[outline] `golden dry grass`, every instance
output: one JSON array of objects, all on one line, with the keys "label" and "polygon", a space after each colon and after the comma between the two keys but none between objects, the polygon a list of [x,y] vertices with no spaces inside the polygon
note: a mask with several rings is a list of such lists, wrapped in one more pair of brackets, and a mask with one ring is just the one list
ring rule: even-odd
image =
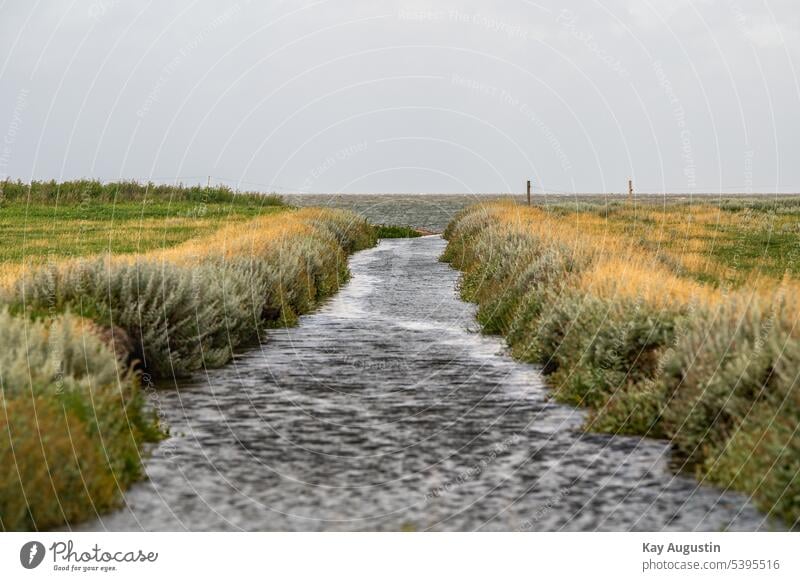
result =
[{"label": "golden dry grass", "polygon": [[[174,247],[150,252],[147,257],[180,264],[191,263],[211,255],[227,258],[260,255],[274,245],[290,236],[310,236],[315,233],[310,221],[319,217],[324,210],[304,209],[289,213],[284,213],[280,217],[270,216],[257,217],[246,222],[226,225],[207,235],[191,239]],[[131,257],[117,257],[122,260],[130,260]]]},{"label": "golden dry grass", "polygon": [[286,235],[302,221],[302,214],[279,208],[268,208],[264,214],[256,217],[239,207],[236,212],[209,212],[203,217],[188,215],[153,216],[146,218],[113,219],[89,221],[64,218],[43,224],[32,219],[26,227],[12,225],[9,216],[0,221],[0,233],[18,248],[7,248],[0,255],[0,289],[9,289],[21,275],[45,264],[69,265],[81,260],[104,257],[114,262],[130,262],[143,259],[162,259],[186,262],[190,256],[201,257],[225,247],[229,253],[244,252],[248,236],[251,243],[264,243],[267,239],[277,236],[278,229]]},{"label": "golden dry grass", "polygon": [[258,215],[267,216],[288,210],[278,207],[253,207],[244,205],[230,206],[219,204],[171,203],[158,202],[151,203],[93,203],[87,206],[8,203],[0,204],[0,238],[4,241],[0,248],[0,284],[7,284],[25,270],[44,264],[51,264],[78,258],[102,255],[145,255],[152,251],[171,247],[191,239],[208,234],[227,224],[240,224]]},{"label": "golden dry grass", "polygon": [[[787,273],[780,277],[761,270],[733,269],[715,256],[715,246],[720,244],[722,226],[744,232],[764,226],[764,217],[745,216],[702,205],[661,208],[624,206],[605,216],[593,211],[556,212],[543,208],[522,206],[511,203],[496,203],[484,207],[503,231],[532,234],[548,245],[556,244],[569,248],[575,257],[585,258],[592,265],[580,274],[577,283],[584,292],[604,298],[626,297],[645,301],[657,308],[691,303],[718,304],[731,287],[750,289],[761,296],[772,296],[778,287],[796,292],[800,291],[797,279]],[[718,281],[722,284],[712,284],[707,281]]]}]

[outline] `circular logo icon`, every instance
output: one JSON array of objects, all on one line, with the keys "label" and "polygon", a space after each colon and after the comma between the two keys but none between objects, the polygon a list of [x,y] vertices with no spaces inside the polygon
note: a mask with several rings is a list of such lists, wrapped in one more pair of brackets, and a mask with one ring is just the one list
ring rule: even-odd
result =
[{"label": "circular logo icon", "polygon": [[40,565],[45,556],[45,548],[43,544],[37,541],[30,541],[23,545],[20,551],[20,561],[23,567],[27,569],[33,569]]}]

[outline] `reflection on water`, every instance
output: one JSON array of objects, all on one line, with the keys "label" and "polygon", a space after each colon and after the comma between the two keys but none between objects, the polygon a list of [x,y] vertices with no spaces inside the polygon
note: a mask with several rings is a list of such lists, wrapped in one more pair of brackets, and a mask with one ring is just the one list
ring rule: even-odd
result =
[{"label": "reflection on water", "polygon": [[177,391],[162,391],[161,398],[173,436],[156,448],[146,467],[150,480],[135,486],[126,496],[127,507],[88,526],[93,529],[160,530],[425,530],[633,530],[754,529],[763,526],[762,517],[739,495],[722,492],[668,472],[666,444],[659,441],[581,433],[582,411],[550,402],[537,369],[509,359],[500,340],[476,333],[473,307],[456,298],[457,273],[436,260],[445,245],[439,236],[382,242],[377,248],[356,254],[351,260],[353,279],[330,303],[292,329],[270,331],[268,343]]}]

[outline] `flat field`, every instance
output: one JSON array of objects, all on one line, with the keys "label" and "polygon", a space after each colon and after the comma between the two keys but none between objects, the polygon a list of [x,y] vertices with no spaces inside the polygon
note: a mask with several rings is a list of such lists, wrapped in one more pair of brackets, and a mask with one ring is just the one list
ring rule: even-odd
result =
[{"label": "flat field", "polygon": [[551,203],[543,206],[549,215],[559,218],[559,224],[590,232],[595,239],[613,241],[627,240],[640,249],[651,253],[680,275],[715,285],[737,286],[763,278],[780,278],[787,274],[794,277],[800,273],[800,198],[787,196],[778,198],[758,198],[696,199],[691,202],[675,198],[639,200],[633,203],[621,200],[568,203]]},{"label": "flat field", "polygon": [[21,202],[5,203],[0,208],[0,273],[7,277],[19,271],[23,263],[32,265],[100,254],[143,254],[156,249],[171,247],[192,238],[208,234],[225,224],[242,222],[255,217],[285,211],[286,207],[272,206],[213,204],[200,204],[189,202],[175,202],[153,201],[119,203],[101,202],[82,205],[66,205],[54,206],[46,203],[26,204]]}]

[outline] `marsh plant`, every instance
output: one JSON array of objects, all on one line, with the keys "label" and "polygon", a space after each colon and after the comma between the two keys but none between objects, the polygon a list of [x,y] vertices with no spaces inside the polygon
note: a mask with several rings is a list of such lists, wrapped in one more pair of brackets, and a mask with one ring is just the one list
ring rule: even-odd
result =
[{"label": "marsh plant", "polygon": [[[620,229],[603,228],[594,209],[587,214],[527,208],[511,204],[492,204],[470,208],[456,217],[445,233],[448,243],[443,259],[462,271],[461,296],[478,304],[477,316],[485,331],[505,335],[514,357],[543,366],[558,401],[590,407],[587,429],[670,438],[678,468],[694,472],[700,479],[752,494],[762,509],[795,525],[800,521],[800,388],[800,333],[798,329],[797,285],[791,278],[765,280],[761,273],[735,275],[741,284],[731,291],[669,266],[685,258],[668,245],[650,245]],[[700,211],[692,215],[714,219],[714,214]],[[692,230],[703,227],[690,220]]]},{"label": "marsh plant", "polygon": [[266,325],[288,325],[334,291],[348,278],[346,253],[374,244],[375,238],[370,225],[342,211],[304,210],[286,215],[256,219],[247,225],[227,227],[212,235],[179,246],[134,259],[101,257],[64,263],[36,269],[16,281],[12,305],[35,316],[47,309],[69,309],[96,320],[100,326],[122,329],[132,341],[131,358],[153,375],[182,376],[205,367],[217,367],[229,361],[238,346],[258,340]]},{"label": "marsh plant", "polygon": [[45,529],[84,519],[118,504],[123,489],[142,475],[141,443],[159,438],[159,428],[144,410],[139,388],[140,377],[182,377],[196,370],[224,365],[244,345],[265,340],[265,328],[290,325],[337,289],[348,278],[347,253],[376,244],[375,228],[347,211],[307,209],[260,217],[172,247],[142,255],[105,256],[61,262],[36,268],[19,277],[8,292],[7,306],[0,314],[0,381],[3,409],[0,419],[0,458],[5,469],[0,479],[0,521],[5,530]]},{"label": "marsh plant", "polygon": [[54,527],[85,518],[114,506],[119,500],[120,491],[142,475],[140,449],[143,442],[158,439],[158,426],[143,410],[137,379],[95,333],[91,322],[66,312],[47,323],[14,316],[4,309],[0,314],[0,383],[2,387],[2,409],[0,413],[0,461],[4,469],[0,475],[0,522],[3,530],[34,530]]}]

